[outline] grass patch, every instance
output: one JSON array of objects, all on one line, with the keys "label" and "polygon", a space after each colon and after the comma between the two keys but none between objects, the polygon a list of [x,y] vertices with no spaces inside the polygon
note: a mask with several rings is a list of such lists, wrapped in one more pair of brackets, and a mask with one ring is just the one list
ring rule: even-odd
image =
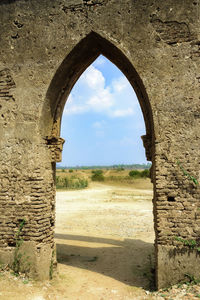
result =
[{"label": "grass patch", "polygon": [[[130,171],[130,169],[119,168],[111,169],[107,168],[101,169],[74,169],[70,168],[63,171],[63,169],[57,169],[56,184],[56,189],[65,189],[67,190],[80,189],[84,188],[88,186],[90,182],[96,182],[103,183],[111,185],[130,186],[135,188],[144,189],[152,189],[152,185],[148,176],[150,171],[145,169],[143,170],[134,170]],[[134,171],[135,176],[130,176],[129,173]]]},{"label": "grass patch", "polygon": [[93,170],[92,172],[93,176],[92,174],[91,179],[93,181],[104,181],[105,179],[104,175],[103,174],[103,170]]},{"label": "grass patch", "polygon": [[84,178],[76,177],[78,176],[56,176],[56,188],[59,189],[65,189],[74,190],[83,189],[87,187],[88,185],[88,180]]},{"label": "grass patch", "polygon": [[88,187],[88,180],[83,178],[81,178],[74,176],[71,177],[67,176],[56,176],[56,188],[59,189],[82,189]]},{"label": "grass patch", "polygon": [[150,177],[150,173],[149,169],[146,169],[141,171],[137,170],[132,170],[129,172],[129,176],[135,178],[148,178]]}]

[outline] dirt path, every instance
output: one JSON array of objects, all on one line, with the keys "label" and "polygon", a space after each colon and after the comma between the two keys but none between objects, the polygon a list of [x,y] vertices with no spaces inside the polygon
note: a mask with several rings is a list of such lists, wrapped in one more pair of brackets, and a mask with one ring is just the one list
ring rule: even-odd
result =
[{"label": "dirt path", "polygon": [[153,244],[154,238],[152,208],[152,190],[137,190],[132,188],[111,186],[99,184],[95,184],[92,189],[79,191],[61,192],[57,192],[57,219],[56,230],[58,265],[61,274],[65,274],[71,278],[72,282],[68,291],[69,299],[134,299],[132,295],[143,294],[141,287],[145,289],[151,288],[152,282],[151,268],[153,267]]},{"label": "dirt path", "polygon": [[56,231],[55,235],[57,246],[58,269],[59,273],[52,281],[43,283],[38,283],[16,278],[8,274],[4,274],[0,279],[0,299],[10,299],[45,300],[43,299],[61,300],[66,299],[75,300],[88,299],[86,300],[147,299],[145,289],[148,290],[151,286],[152,275],[151,270],[153,266],[153,244],[154,238],[152,208],[152,191],[100,184],[95,184],[88,189],[76,191],[57,192],[57,201],[56,212],[57,216]]}]

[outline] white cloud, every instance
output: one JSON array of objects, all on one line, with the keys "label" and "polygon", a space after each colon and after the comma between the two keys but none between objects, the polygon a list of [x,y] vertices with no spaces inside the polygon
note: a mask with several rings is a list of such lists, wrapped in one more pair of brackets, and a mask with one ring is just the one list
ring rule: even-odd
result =
[{"label": "white cloud", "polygon": [[110,113],[110,117],[114,117],[115,118],[120,117],[124,117],[134,115],[138,106],[138,101],[133,89],[124,75],[112,81],[111,87],[112,93],[114,100],[115,98],[115,105]]},{"label": "white cloud", "polygon": [[72,94],[71,92],[67,100],[67,103],[70,103],[74,101]]},{"label": "white cloud", "polygon": [[105,79],[102,73],[92,65],[82,74],[82,75],[80,79],[90,88],[96,90],[101,89],[99,90],[104,89],[105,83]]},{"label": "white cloud", "polygon": [[106,123],[103,119],[102,121],[96,121],[95,124],[94,122],[92,126],[97,129],[100,129],[104,127]]},{"label": "white cloud", "polygon": [[64,113],[69,115],[72,114],[78,114],[82,113],[80,114],[87,112],[88,110],[86,106],[72,105],[74,106],[69,107],[69,108],[64,110]]},{"label": "white cloud", "polygon": [[95,62],[93,64],[94,67],[96,67],[100,66],[105,65],[106,61],[106,60],[103,56],[99,56]]},{"label": "white cloud", "polygon": [[112,96],[112,94],[110,94],[110,92],[104,89],[105,90],[99,90],[97,94],[93,96],[86,102],[91,108],[93,110],[97,112],[104,111],[106,112],[107,109],[112,107],[114,104],[114,100]]},{"label": "white cloud", "polygon": [[112,114],[113,117],[122,117],[129,116],[134,114],[134,110],[131,108],[126,109],[122,110],[124,109],[119,110],[121,109],[117,110],[114,110]]},{"label": "white cloud", "polygon": [[65,108],[64,113],[69,115],[74,114],[82,114],[88,112],[94,112],[103,114],[113,118],[123,117],[130,116],[134,114],[137,106],[137,99],[131,86],[126,78],[122,76],[112,81],[110,85],[106,87],[106,82],[104,77],[101,71],[100,71],[92,65],[82,74],[82,75],[77,82],[68,99]]},{"label": "white cloud", "polygon": [[72,94],[72,93],[68,96],[67,102],[64,108],[64,114],[67,115],[74,114],[78,114],[83,113],[87,111],[87,107],[84,105],[78,105],[74,104],[75,100]]},{"label": "white cloud", "polygon": [[92,95],[88,98],[90,99],[86,101],[86,105],[92,109],[93,110],[98,112],[99,111],[105,110],[110,107],[114,104],[114,100],[110,91],[108,87],[105,87],[105,78],[104,78],[102,73],[93,66],[91,65],[83,75],[82,79],[88,87],[92,89],[93,91]]},{"label": "white cloud", "polygon": [[92,124],[92,126],[95,130],[95,135],[100,138],[104,137],[105,136],[105,132],[106,122],[103,120],[99,121],[96,121],[96,122]]},{"label": "white cloud", "polygon": [[105,87],[105,79],[103,76],[103,74],[92,65],[82,74],[82,75],[76,85],[69,97],[64,111],[65,114],[77,114],[86,112],[91,111],[100,112],[104,111],[106,113],[108,109],[114,105],[114,101],[112,93],[110,91],[109,87]]},{"label": "white cloud", "polygon": [[127,79],[125,78],[127,77],[122,76],[124,77],[121,77],[112,81],[114,82],[112,84],[115,91],[116,92],[121,92],[129,87],[129,83]]}]

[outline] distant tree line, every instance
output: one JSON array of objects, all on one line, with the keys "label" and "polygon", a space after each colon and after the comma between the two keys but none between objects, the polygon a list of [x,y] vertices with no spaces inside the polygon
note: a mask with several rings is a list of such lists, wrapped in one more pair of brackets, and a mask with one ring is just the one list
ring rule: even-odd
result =
[{"label": "distant tree line", "polygon": [[149,169],[150,169],[151,165],[151,163],[146,163],[148,164],[122,164],[106,166],[101,165],[87,166],[72,166],[74,167],[68,166],[65,167],[57,165],[57,169],[71,169],[69,170],[78,169],[76,170],[81,169],[85,170],[92,169],[114,169],[123,170],[128,169],[133,170],[131,169],[139,170],[144,169],[142,170]]}]

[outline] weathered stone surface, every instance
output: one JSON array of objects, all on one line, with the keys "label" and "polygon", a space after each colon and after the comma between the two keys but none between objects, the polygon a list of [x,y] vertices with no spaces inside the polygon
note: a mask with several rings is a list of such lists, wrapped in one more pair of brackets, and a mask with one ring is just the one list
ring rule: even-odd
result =
[{"label": "weathered stone surface", "polygon": [[62,153],[63,145],[65,141],[65,140],[59,137],[52,137],[48,138],[48,137],[46,138],[47,144],[51,152],[52,160],[52,162],[60,162],[62,159]]},{"label": "weathered stone surface", "polygon": [[187,42],[193,39],[193,38],[190,32],[189,27],[186,23],[182,22],[172,21],[168,21],[164,22],[161,20],[156,18],[156,17],[151,20],[153,26],[161,39],[170,45],[178,43]]},{"label": "weathered stone surface", "polygon": [[[47,276],[51,262],[50,255],[54,248],[53,234],[55,219],[55,162],[61,158],[62,145],[63,141],[60,137],[60,123],[65,102],[73,86],[81,74],[100,54],[104,55],[120,68],[135,89],[142,109],[146,126],[146,135],[143,139],[147,157],[153,162],[151,175],[154,186],[154,205],[157,287],[164,286],[175,282],[182,278],[186,271],[199,278],[199,259],[195,259],[195,248],[192,255],[189,245],[184,245],[184,254],[178,254],[171,258],[171,249],[177,253],[183,246],[176,238],[195,241],[199,245],[200,208],[199,197],[199,187],[186,175],[177,163],[179,161],[186,172],[200,181],[200,129],[200,100],[199,95],[200,71],[200,40],[199,1],[120,0],[69,0],[42,1],[22,0],[13,1],[1,0],[0,5],[0,161],[0,261],[9,262],[13,259],[10,255],[15,245],[15,235],[22,219],[27,220],[21,233],[23,238],[29,245],[38,261],[35,268],[39,268],[45,250],[48,257],[44,265],[42,278]],[[174,266],[178,266],[178,273],[174,273]],[[190,267],[195,263],[195,268]]]},{"label": "weathered stone surface", "polygon": [[[186,279],[186,275],[195,274],[199,274],[199,266],[200,254],[196,251],[190,248],[189,252],[187,248],[183,247],[178,249],[174,247],[170,246],[166,246],[158,245],[158,259],[159,279],[159,288],[169,287],[175,283],[180,282],[184,282]],[[172,276],[169,276],[170,272]],[[185,272],[182,271],[185,270]]]}]

